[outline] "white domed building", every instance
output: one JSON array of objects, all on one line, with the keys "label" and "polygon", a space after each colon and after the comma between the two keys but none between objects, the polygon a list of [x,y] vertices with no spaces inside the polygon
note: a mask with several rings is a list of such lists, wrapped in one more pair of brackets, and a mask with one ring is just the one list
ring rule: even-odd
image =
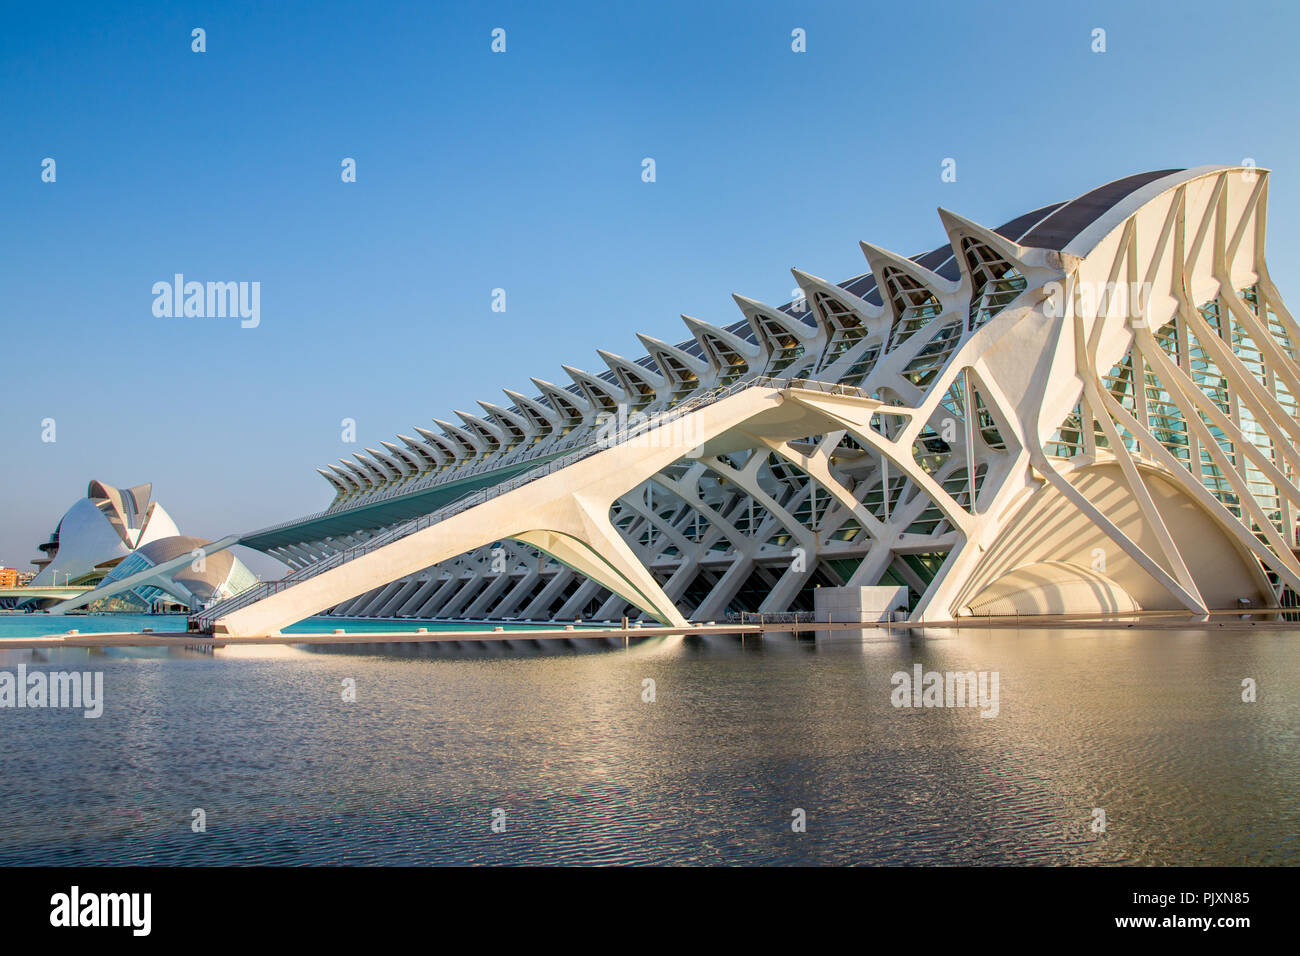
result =
[{"label": "white domed building", "polygon": [[39,546],[44,556],[32,561],[40,569],[32,586],[97,585],[115,567],[138,548],[153,541],[179,535],[179,529],[159,503],[151,500],[152,485],[148,483],[126,489],[120,489],[92,479],[85,498],[79,500],[67,510],[47,542]]},{"label": "white domed building", "polygon": [[[170,605],[196,609],[238,594],[257,582],[255,575],[228,550],[207,555],[208,540],[182,535],[173,520],[157,501],[153,501],[151,483],[122,490],[98,481],[91,481],[86,495],[69,508],[46,543],[39,546],[44,555],[32,562],[40,569],[32,586],[81,585],[99,589],[189,554],[194,559],[124,591],[117,589],[112,594],[151,609]],[[40,607],[58,605],[58,599],[30,599],[19,604]]]}]

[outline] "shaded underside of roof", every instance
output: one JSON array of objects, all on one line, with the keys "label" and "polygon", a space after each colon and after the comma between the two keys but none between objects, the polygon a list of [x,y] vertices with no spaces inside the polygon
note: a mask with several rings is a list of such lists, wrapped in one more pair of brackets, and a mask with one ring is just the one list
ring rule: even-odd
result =
[{"label": "shaded underside of roof", "polygon": [[309,540],[321,540],[331,537],[344,537],[360,530],[376,530],[401,521],[431,513],[469,494],[508,479],[558,457],[558,453],[527,460],[463,479],[444,483],[419,491],[384,499],[334,513],[325,513],[287,526],[268,529],[242,537],[239,543],[256,550],[264,551]]}]

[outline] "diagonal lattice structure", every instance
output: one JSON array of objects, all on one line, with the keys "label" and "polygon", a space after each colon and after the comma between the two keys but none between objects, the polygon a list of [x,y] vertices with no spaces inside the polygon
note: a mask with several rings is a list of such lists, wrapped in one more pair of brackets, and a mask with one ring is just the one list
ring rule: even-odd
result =
[{"label": "diagonal lattice structure", "polygon": [[949,244],[912,259],[863,243],[870,272],[836,285],[795,269],[798,296],[779,308],[736,296],[743,319],[723,328],[683,316],[691,338],[675,345],[642,334],[645,354],[634,360],[599,350],[607,370],[598,374],[566,366],[567,387],[534,378],[535,395],[506,390],[506,403],[488,403],[320,470],[336,493],[326,511],[242,537],[291,565],[290,576],[195,616],[196,627],[262,631],[323,610],[346,616],[470,619],[616,619],[629,611],[666,621],[715,619],[729,612],[809,610],[815,587],[906,585],[917,622],[971,615],[1214,609],[1289,605],[1300,588],[1296,544],[1300,374],[1294,344],[1300,331],[1269,277],[1264,255],[1268,173],[1247,167],[1205,167],[1129,177],[990,229],[940,209]]}]

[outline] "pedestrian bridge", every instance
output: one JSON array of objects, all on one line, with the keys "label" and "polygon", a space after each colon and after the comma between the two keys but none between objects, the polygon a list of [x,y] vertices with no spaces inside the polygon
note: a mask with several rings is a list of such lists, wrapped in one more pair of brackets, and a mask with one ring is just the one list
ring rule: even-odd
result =
[{"label": "pedestrian bridge", "polygon": [[0,598],[14,598],[23,599],[27,598],[46,599],[73,599],[93,589],[89,586],[80,585],[78,586],[28,586],[0,587]]},{"label": "pedestrian bridge", "polygon": [[[609,520],[615,500],[682,458],[718,456],[742,449],[764,448],[786,455],[793,440],[837,430],[848,431],[863,447],[872,447],[937,501],[956,528],[967,528],[974,519],[912,457],[914,436],[925,424],[915,409],[889,406],[889,414],[915,419],[892,441],[871,428],[871,418],[883,404],[855,388],[814,381],[757,378],[717,390],[660,415],[640,420],[579,450],[396,527],[273,582],[266,582],[191,617],[191,629],[220,635],[245,636],[269,634],[385,584],[496,541],[510,539],[533,546],[602,585],[667,626],[686,626],[683,615]],[[843,491],[841,502],[871,531],[882,524],[862,503]],[[818,464],[803,460],[799,463],[816,471]]]},{"label": "pedestrian bridge", "polygon": [[[79,587],[68,589],[41,589],[53,591],[66,590],[66,594],[51,594],[47,596],[66,598],[61,603],[49,609],[49,614],[60,615],[95,602],[119,595],[139,587],[153,585],[166,589],[166,582],[172,573],[183,568],[194,560],[194,554],[187,552],[172,559],[145,568],[135,573],[117,580],[104,582],[94,587]],[[204,557],[210,557],[240,543],[239,536],[228,536],[203,547]]]}]

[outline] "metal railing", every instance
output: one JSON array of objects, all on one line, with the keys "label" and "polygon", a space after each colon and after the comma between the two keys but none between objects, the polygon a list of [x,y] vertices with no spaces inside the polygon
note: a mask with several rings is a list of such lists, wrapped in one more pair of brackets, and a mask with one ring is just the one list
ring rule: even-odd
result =
[{"label": "metal railing", "polygon": [[724,619],[728,623],[736,623],[741,625],[756,624],[763,626],[768,624],[803,623],[818,623],[815,611],[763,612],[755,612],[741,611],[739,612],[727,612]]},{"label": "metal railing", "polygon": [[401,523],[356,545],[337,551],[318,561],[305,566],[276,581],[266,581],[192,615],[189,620],[192,630],[209,630],[217,619],[407,536],[538,479],[554,473],[600,452],[625,443],[649,431],[662,427],[732,395],[752,388],[801,389],[868,398],[861,389],[813,380],[776,378],[761,376],[714,389],[661,413],[649,415],[610,435],[593,440],[579,450],[552,460],[505,481],[466,495],[430,513]]}]

